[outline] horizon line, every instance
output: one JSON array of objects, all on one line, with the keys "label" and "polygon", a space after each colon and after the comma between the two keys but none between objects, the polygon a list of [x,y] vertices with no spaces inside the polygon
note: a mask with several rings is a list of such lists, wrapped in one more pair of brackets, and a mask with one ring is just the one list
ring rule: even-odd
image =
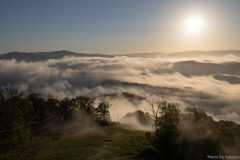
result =
[{"label": "horizon line", "polygon": [[67,50],[62,49],[64,50],[60,50],[44,51],[28,51],[30,52],[24,51],[13,51],[2,53],[0,53],[0,55],[12,53],[16,52],[21,53],[39,53],[56,52],[62,52],[62,51],[75,53],[80,54],[94,54],[111,55],[121,55],[142,54],[170,54],[175,53],[192,52],[217,52],[222,51],[220,52],[229,51],[239,51],[240,53],[240,49],[234,49],[218,50],[187,50],[183,51],[167,52],[140,52],[124,53],[120,54],[122,53],[94,53],[79,52]]}]

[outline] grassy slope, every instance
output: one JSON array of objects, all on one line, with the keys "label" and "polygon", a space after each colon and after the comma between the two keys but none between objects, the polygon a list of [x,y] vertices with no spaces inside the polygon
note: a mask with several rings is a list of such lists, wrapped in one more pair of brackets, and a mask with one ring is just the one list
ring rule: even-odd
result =
[{"label": "grassy slope", "polygon": [[146,142],[145,139],[145,132],[141,131],[136,131],[114,126],[109,126],[107,127],[99,127],[88,129],[84,131],[79,132],[74,135],[60,140],[53,143],[46,148],[41,150],[37,154],[32,157],[29,157],[29,159],[34,160],[48,160],[46,159],[53,160],[59,159],[66,160],[82,160],[86,159],[91,160],[105,160],[109,159],[113,160],[123,160],[132,159],[143,149]]}]

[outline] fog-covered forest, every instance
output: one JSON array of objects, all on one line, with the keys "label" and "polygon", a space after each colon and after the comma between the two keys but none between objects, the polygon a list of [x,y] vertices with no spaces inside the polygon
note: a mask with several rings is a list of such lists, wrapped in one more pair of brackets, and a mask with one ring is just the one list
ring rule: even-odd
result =
[{"label": "fog-covered forest", "polygon": [[[232,121],[228,121],[224,120],[216,121],[211,116],[207,115],[203,108],[195,107],[188,107],[183,110],[171,103],[168,103],[163,97],[153,100],[147,100],[151,107],[148,112],[138,110],[126,114],[122,119],[122,123],[111,120],[111,116],[109,110],[112,106],[108,102],[104,100],[95,107],[93,99],[83,96],[58,98],[50,96],[46,98],[41,97],[41,95],[33,93],[26,96],[12,88],[5,88],[1,90],[0,112],[1,118],[1,133],[1,159],[22,159],[25,157],[19,153],[32,147],[32,145],[43,145],[39,139],[44,139],[49,138],[53,141],[57,141],[64,136],[69,136],[84,129],[100,126],[112,126],[126,128],[136,130],[144,130],[145,135],[140,138],[145,142],[139,146],[137,145],[133,147],[140,148],[137,153],[131,158],[136,159],[157,159],[161,158],[166,159],[209,159],[209,156],[216,156],[238,155],[240,144],[240,125]],[[30,153],[25,158],[31,155]]]}]

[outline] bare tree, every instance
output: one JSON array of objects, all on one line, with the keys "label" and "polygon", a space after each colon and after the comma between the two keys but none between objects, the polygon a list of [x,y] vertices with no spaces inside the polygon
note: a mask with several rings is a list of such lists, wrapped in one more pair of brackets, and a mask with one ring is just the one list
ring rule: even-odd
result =
[{"label": "bare tree", "polygon": [[167,102],[165,99],[165,95],[163,94],[162,93],[161,98],[158,96],[152,96],[148,98],[146,98],[146,100],[150,105],[151,108],[146,111],[149,111],[151,113],[153,114],[151,115],[154,121],[154,128],[157,128],[157,122],[158,118],[162,116],[161,108],[164,106],[166,106]]},{"label": "bare tree", "polygon": [[8,86],[6,87],[4,87],[0,89],[0,99],[5,100],[6,100],[12,97],[17,96],[22,96],[23,94],[23,92],[19,92],[19,90],[15,88]]}]

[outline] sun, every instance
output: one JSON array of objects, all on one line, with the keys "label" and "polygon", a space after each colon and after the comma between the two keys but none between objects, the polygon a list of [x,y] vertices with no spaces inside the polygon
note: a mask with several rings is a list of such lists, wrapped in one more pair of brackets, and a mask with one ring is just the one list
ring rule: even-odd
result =
[{"label": "sun", "polygon": [[201,18],[196,16],[195,16],[188,18],[185,23],[185,25],[186,29],[190,32],[195,33],[200,32],[198,31],[202,30],[203,24],[203,22]]}]

